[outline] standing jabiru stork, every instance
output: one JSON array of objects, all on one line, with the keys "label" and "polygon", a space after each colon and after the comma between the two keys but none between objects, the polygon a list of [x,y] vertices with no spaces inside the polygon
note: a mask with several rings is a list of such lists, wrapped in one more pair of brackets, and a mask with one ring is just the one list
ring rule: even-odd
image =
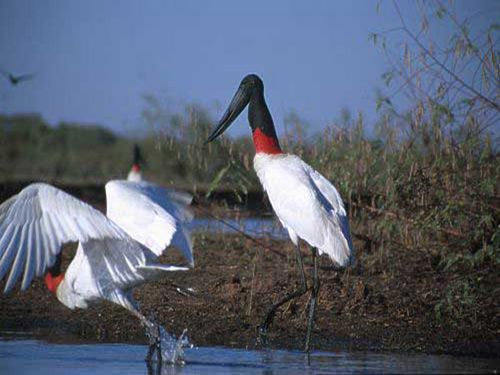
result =
[{"label": "standing jabiru stork", "polygon": [[[166,272],[188,270],[190,267],[161,264],[156,261],[169,245],[175,245],[182,253],[191,268],[194,264],[190,238],[183,225],[193,218],[187,207],[192,197],[148,183],[115,180],[106,183],[107,214],[103,214],[89,205],[53,186],[43,183],[33,183],[0,205],[0,280],[7,274],[4,290],[5,294],[12,290],[17,280],[22,276],[21,289],[26,290],[34,277],[44,276],[45,284],[60,302],[71,309],[85,308],[104,299],[121,305],[137,317],[145,328],[149,339],[149,350],[146,359],[151,360],[155,351],[161,361],[159,325],[142,315],[132,294],[135,287],[164,276]],[[64,272],[61,267],[61,255],[62,245],[69,242],[79,242],[75,256]]]},{"label": "standing jabiru stork", "polygon": [[141,165],[145,164],[144,158],[143,158],[139,147],[138,144],[134,144],[133,153],[133,161],[131,169],[128,174],[127,179],[129,181],[133,181],[137,182],[142,181],[142,170]]},{"label": "standing jabiru stork", "polygon": [[276,311],[283,304],[306,293],[307,288],[299,245],[299,239],[306,241],[312,248],[312,253],[314,268],[305,349],[306,353],[310,351],[310,342],[319,287],[317,251],[320,255],[325,253],[340,266],[345,267],[353,261],[354,253],[346,211],[338,191],[327,179],[295,155],[284,153],[279,144],[272,118],[265,101],[263,81],[256,75],[250,74],[243,79],[228,108],[206,142],[211,142],[222,134],[245,108],[249,104],[248,119],[252,132],[255,149],[254,168],[276,214],[282,224],[287,230],[292,241],[296,246],[296,254],[301,276],[301,285],[300,289],[287,295],[270,307],[260,328],[260,337],[263,343],[267,343],[267,330],[273,319]]}]

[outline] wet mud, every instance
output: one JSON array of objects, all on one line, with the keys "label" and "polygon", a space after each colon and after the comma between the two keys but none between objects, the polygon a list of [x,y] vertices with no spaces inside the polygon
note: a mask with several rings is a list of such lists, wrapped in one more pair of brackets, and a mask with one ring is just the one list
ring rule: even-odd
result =
[{"label": "wet mud", "polygon": [[[474,323],[436,319],[435,301],[446,282],[442,275],[426,272],[426,266],[416,259],[408,259],[412,254],[400,254],[406,262],[394,260],[394,266],[402,269],[384,274],[383,270],[368,269],[362,253],[356,267],[346,270],[336,270],[327,257],[321,257],[321,287],[312,347],[323,350],[356,350],[442,353],[494,357],[499,353],[498,310],[483,311]],[[134,294],[145,314],[154,317],[170,332],[179,335],[186,327],[191,342],[196,345],[258,348],[258,326],[271,303],[299,286],[299,280],[292,245],[284,241],[259,240],[259,244],[238,235],[199,234],[195,235],[195,251],[196,267],[190,271],[169,274],[167,278],[146,284],[137,289]],[[106,302],[95,305],[86,310],[71,310],[62,305],[45,287],[42,280],[36,280],[25,293],[17,290],[6,296],[0,295],[0,332],[13,330],[37,332],[49,338],[70,335],[75,339],[146,343],[144,333],[137,319],[119,306]],[[305,338],[307,314],[308,294],[283,306],[278,312],[269,332],[271,347],[301,349]],[[303,245],[307,276],[311,275],[310,251]],[[168,262],[182,261],[180,255],[174,250],[161,261]],[[68,246],[63,252],[66,265],[73,256],[75,246]],[[412,261],[412,267],[407,266],[408,261]]]}]

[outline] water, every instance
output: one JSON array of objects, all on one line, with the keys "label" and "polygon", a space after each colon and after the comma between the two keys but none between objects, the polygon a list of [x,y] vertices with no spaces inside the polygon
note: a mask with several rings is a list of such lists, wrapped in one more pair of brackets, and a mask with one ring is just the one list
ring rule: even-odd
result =
[{"label": "water", "polygon": [[75,374],[79,375],[90,374],[187,374],[296,374],[381,373],[462,373],[495,372],[500,366],[498,360],[460,357],[413,354],[414,355],[334,352],[315,352],[310,355],[310,365],[302,352],[278,350],[257,351],[216,347],[185,348],[186,363],[182,366],[172,366],[164,365],[159,369],[153,366],[149,368],[144,361],[146,347],[141,345],[119,344],[59,344],[30,339],[16,339],[0,339],[0,374],[33,374],[42,375]]},{"label": "water", "polygon": [[187,329],[185,329],[178,339],[166,331],[163,326],[159,326],[161,342],[162,361],[165,363],[174,364],[185,364],[185,356],[184,347],[192,347],[186,335]]},{"label": "water", "polygon": [[192,222],[188,224],[188,228],[193,231],[203,231],[215,233],[237,233],[241,231],[253,237],[264,237],[278,239],[285,239],[289,237],[285,229],[275,220],[271,218],[261,217],[244,217],[246,218],[232,219],[226,218],[219,220],[212,218],[195,218]]}]

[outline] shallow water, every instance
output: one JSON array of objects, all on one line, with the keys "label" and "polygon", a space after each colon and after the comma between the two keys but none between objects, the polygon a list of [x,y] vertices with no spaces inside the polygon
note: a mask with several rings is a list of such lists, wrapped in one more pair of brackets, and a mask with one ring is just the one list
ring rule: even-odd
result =
[{"label": "shallow water", "polygon": [[[214,347],[199,347],[185,350],[187,363],[183,366],[162,366],[160,374],[299,374],[376,373],[463,373],[493,372],[499,368],[498,361],[490,359],[480,359],[460,357],[425,355],[414,355],[332,352],[313,352],[308,365],[306,355],[300,352],[278,350],[260,351]],[[0,339],[0,374],[48,374],[52,375],[65,374],[152,374],[157,373],[157,368],[149,368],[144,361],[146,347],[141,345],[119,344],[55,344],[39,340],[12,338],[14,339]]]},{"label": "shallow water", "polygon": [[205,231],[213,233],[237,233],[241,231],[254,237],[271,237],[275,239],[284,239],[288,237],[286,230],[281,226],[279,222],[272,218],[266,217],[243,217],[245,218],[234,219],[226,218],[219,220],[212,218],[196,218],[186,226],[192,231]]}]

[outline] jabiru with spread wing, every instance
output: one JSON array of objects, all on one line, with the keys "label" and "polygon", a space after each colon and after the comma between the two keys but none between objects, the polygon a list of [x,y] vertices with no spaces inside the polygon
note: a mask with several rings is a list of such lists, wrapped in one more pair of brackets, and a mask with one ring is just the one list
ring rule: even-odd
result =
[{"label": "jabiru with spread wing", "polygon": [[[33,278],[43,276],[47,288],[54,293],[59,301],[71,309],[82,308],[101,300],[107,300],[123,306],[138,318],[145,328],[150,339],[147,360],[151,359],[156,350],[161,361],[159,326],[141,314],[132,294],[134,288],[144,283],[164,276],[165,272],[187,270],[194,265],[190,238],[183,225],[193,218],[187,207],[191,200],[190,196],[168,190],[150,183],[117,180],[106,183],[107,214],[103,214],[89,205],[53,186],[43,183],[31,184],[0,205],[0,279],[7,275],[4,290],[5,294],[11,290],[22,275],[21,290],[27,289]],[[170,245],[176,246],[186,258],[189,267],[162,264],[155,261]],[[65,271],[61,270],[61,253],[62,245],[69,242],[79,242],[75,256]]]}]

